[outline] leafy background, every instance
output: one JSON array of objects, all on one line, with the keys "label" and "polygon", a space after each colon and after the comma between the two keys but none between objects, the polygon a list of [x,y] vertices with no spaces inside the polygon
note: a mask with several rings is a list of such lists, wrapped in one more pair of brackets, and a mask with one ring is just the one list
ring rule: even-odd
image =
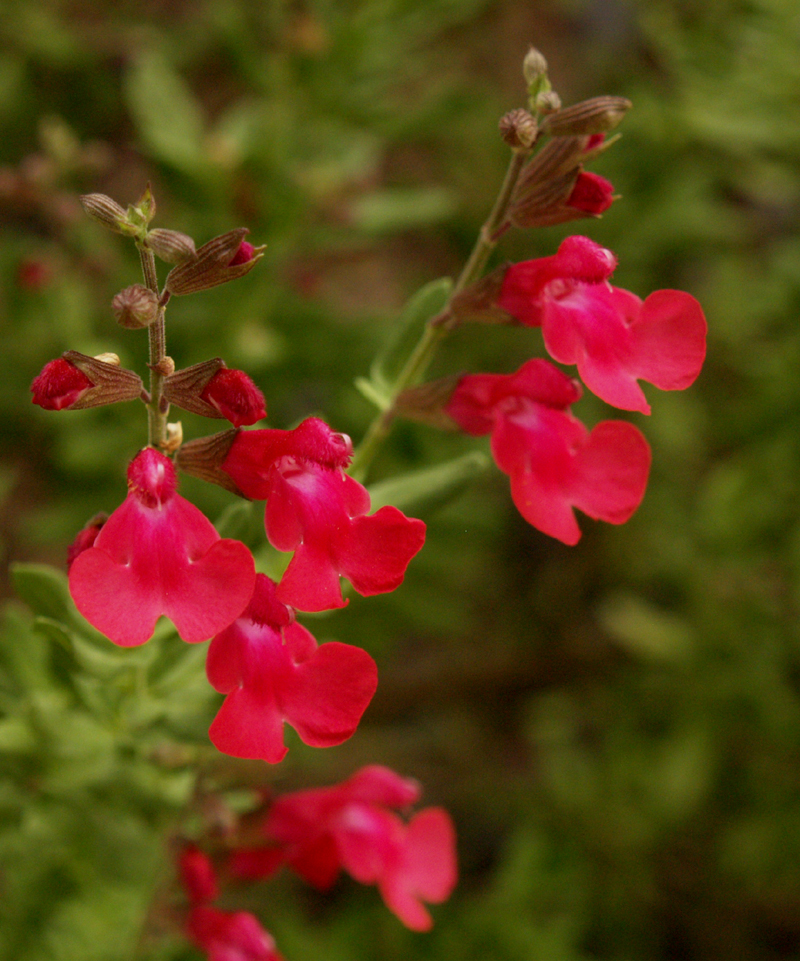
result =
[{"label": "leafy background", "polygon": [[[427,936],[407,933],[370,890],[345,881],[323,899],[286,877],[230,897],[259,914],[288,960],[537,959],[782,959],[800,953],[800,653],[798,649],[800,269],[800,21],[794,0],[250,0],[119,1],[5,0],[0,26],[0,322],[2,329],[0,519],[6,604],[0,641],[0,958],[18,961],[196,958],[171,921],[173,837],[209,830],[215,793],[242,784],[285,790],[333,782],[365,763],[383,762],[424,782],[426,802],[447,805],[458,826],[463,881]],[[192,234],[199,241],[244,224],[267,255],[244,282],[170,304],[169,348],[180,367],[218,354],[252,374],[267,394],[271,426],[287,427],[315,412],[358,440],[372,411],[352,385],[390,334],[400,307],[420,285],[458,270],[496,191],[507,158],[495,131],[499,115],[523,102],[520,62],[530,42],[544,51],[564,103],[606,92],[632,99],[622,141],[595,165],[624,196],[602,220],[576,226],[620,256],[615,282],[640,294],[675,285],[699,297],[710,320],[710,357],[700,381],[686,394],[651,394],[653,418],[635,417],[655,448],[652,480],[641,511],[622,529],[585,522],[581,545],[569,549],[528,528],[510,505],[505,477],[490,471],[444,506],[421,505],[430,536],[400,591],[307,622],[319,638],[359,643],[379,660],[380,689],[356,736],[342,747],[316,753],[296,741],[279,768],[230,763],[207,747],[205,732],[218,700],[202,677],[202,650],[177,644],[166,629],[142,650],[117,652],[75,618],[58,575],[22,567],[11,586],[9,560],[62,564],[66,545],[91,515],[122,500],[125,463],[145,440],[139,405],[55,415],[28,404],[28,384],[45,362],[65,349],[118,351],[125,365],[144,370],[142,336],[115,328],[108,307],[114,292],[139,278],[135,251],[82,216],[76,195],[98,189],[128,204],[150,180],[160,207],[156,223]],[[475,328],[456,334],[433,371],[513,370],[540,348],[535,331]],[[472,442],[403,424],[376,464],[375,481],[466,453]],[[229,496],[186,478],[182,493],[259,545],[258,513],[231,509]],[[552,253],[567,228],[509,236],[500,255],[512,260]],[[602,404],[585,397],[576,413],[589,422],[608,416]],[[207,425],[187,414],[186,435],[208,433]]]}]

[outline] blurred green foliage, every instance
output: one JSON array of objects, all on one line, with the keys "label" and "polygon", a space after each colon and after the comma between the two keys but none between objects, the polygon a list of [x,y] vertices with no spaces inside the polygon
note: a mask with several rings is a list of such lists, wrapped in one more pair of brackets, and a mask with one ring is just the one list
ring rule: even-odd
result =
[{"label": "blurred green foliage", "polygon": [[[160,207],[155,224],[188,232],[199,242],[243,224],[267,255],[245,281],[169,304],[168,345],[180,367],[217,355],[251,373],[267,394],[271,426],[286,427],[315,412],[358,440],[373,412],[352,381],[367,374],[403,304],[421,285],[458,271],[502,177],[506,153],[495,132],[498,117],[524,99],[519,67],[529,42],[542,48],[565,103],[606,92],[634,101],[618,144],[596,164],[623,197],[602,220],[507,237],[499,256],[512,260],[552,253],[567,232],[585,232],[619,254],[615,283],[641,294],[674,285],[699,297],[710,320],[709,361],[700,381],[686,394],[650,394],[654,416],[637,419],[655,449],[652,482],[638,515],[621,529],[584,522],[584,541],[569,549],[529,529],[511,507],[505,477],[488,471],[447,506],[424,505],[429,541],[398,592],[307,621],[318,638],[362,644],[379,660],[380,689],[357,735],[341,748],[315,752],[294,740],[282,766],[236,765],[216,755],[205,736],[216,702],[202,674],[202,650],[179,645],[166,627],[141,651],[116,650],[75,616],[61,579],[36,565],[19,567],[0,642],[0,960],[194,959],[171,918],[171,840],[208,824],[192,805],[196,764],[212,789],[242,782],[285,789],[332,782],[373,761],[421,779],[428,803],[445,803],[458,823],[463,881],[427,936],[407,933],[370,890],[344,883],[323,900],[286,877],[240,895],[273,933],[286,960],[554,961],[684,959],[775,961],[800,954],[800,502],[797,479],[800,468],[800,25],[795,0],[240,0],[164,3],[6,0],[0,25],[0,323],[2,327],[0,530],[4,558],[61,565],[65,547],[89,516],[122,500],[125,464],[146,439],[140,405],[55,415],[27,404],[28,384],[45,362],[65,349],[114,351],[144,374],[144,336],[115,328],[108,304],[116,291],[139,279],[136,251],[82,216],[76,194],[101,190],[126,205],[151,181]],[[536,331],[476,327],[458,331],[432,372],[512,369],[540,348]],[[398,425],[372,480],[386,480],[467,454],[473,445],[419,426]],[[229,495],[185,478],[182,492],[254,545],[263,543],[258,508],[232,508]],[[608,414],[589,396],[576,409],[589,422]],[[187,437],[210,432],[201,419],[185,415]]]}]

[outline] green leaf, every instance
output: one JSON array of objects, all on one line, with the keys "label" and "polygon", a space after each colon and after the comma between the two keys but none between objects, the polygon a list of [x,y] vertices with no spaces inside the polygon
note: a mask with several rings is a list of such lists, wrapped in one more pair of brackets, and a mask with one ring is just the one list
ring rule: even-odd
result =
[{"label": "green leaf", "polygon": [[393,188],[381,190],[360,197],[351,205],[350,214],[356,226],[369,233],[380,234],[428,226],[439,223],[453,215],[456,209],[456,200],[453,192],[441,187],[430,186],[410,188]]},{"label": "green leaf", "polygon": [[197,176],[208,169],[209,161],[204,145],[204,122],[201,109],[191,90],[161,54],[149,52],[135,60],[126,78],[125,94],[142,140],[153,156],[192,176]]},{"label": "green leaf", "polygon": [[67,578],[64,573],[48,565],[18,562],[11,565],[11,575],[16,592],[31,608],[35,614],[58,621],[68,621],[75,617],[75,608],[69,593]]},{"label": "green leaf", "polygon": [[417,512],[427,513],[440,507],[454,499],[477,477],[485,471],[490,464],[489,456],[479,451],[474,451],[446,463],[414,472],[376,484],[369,488],[373,511],[390,504],[404,511],[412,509]]},{"label": "green leaf", "polygon": [[91,642],[55,619],[39,616],[34,621],[34,629],[43,636],[66,650],[79,668],[96,677],[109,679],[125,671],[129,671],[134,663],[136,652],[121,651],[109,641],[105,641],[106,650]]},{"label": "green leaf", "polygon": [[453,286],[452,278],[444,277],[427,283],[411,297],[402,310],[394,326],[393,332],[385,348],[378,353],[370,368],[371,386],[379,397],[389,393],[399,373],[422,333],[425,324],[445,307]]}]

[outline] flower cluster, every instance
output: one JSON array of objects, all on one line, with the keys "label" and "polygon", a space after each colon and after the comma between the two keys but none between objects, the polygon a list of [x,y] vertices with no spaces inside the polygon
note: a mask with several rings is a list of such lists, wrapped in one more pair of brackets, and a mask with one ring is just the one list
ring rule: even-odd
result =
[{"label": "flower cluster", "polygon": [[[581,395],[581,385],[544,359],[533,359],[511,374],[468,374],[435,388],[412,389],[399,399],[400,408],[410,416],[442,423],[442,418],[472,436],[491,434],[491,449],[497,466],[510,477],[512,498],[523,517],[537,529],[570,545],[582,536],[572,511],[575,507],[595,519],[620,524],[629,519],[644,497],[651,459],[649,446],[638,428],[624,420],[603,421],[590,431],[568,411]],[[650,414],[650,408],[638,380],[644,380],[666,391],[688,388],[698,376],[705,358],[707,325],[700,304],[687,292],[660,289],[644,299],[608,283],[617,261],[613,253],[582,235],[565,238],[555,255],[511,265],[458,296],[458,320],[503,321],[542,329],[545,347],[554,361],[575,365],[585,385],[601,399],[618,408]]]},{"label": "flower cluster", "polygon": [[[510,480],[512,499],[524,518],[537,529],[569,545],[582,537],[574,511],[614,524],[627,522],[644,497],[652,455],[641,430],[626,420],[603,420],[590,430],[570,411],[584,388],[546,359],[528,359],[512,373],[471,373],[420,385],[441,336],[465,320],[541,328],[545,350],[558,364],[573,365],[587,388],[614,408],[650,414],[640,380],[664,390],[683,390],[695,381],[705,358],[706,321],[697,300],[680,290],[659,290],[644,299],[610,284],[617,257],[584,235],[567,237],[555,254],[481,273],[492,249],[507,228],[542,227],[602,215],[615,200],[612,183],[584,168],[614,140],[606,137],[631,105],[622,97],[600,97],[563,109],[547,78],[543,57],[533,50],[524,61],[530,110],[514,110],[501,121],[501,135],[513,152],[509,174],[464,271],[393,383],[367,383],[365,392],[381,409],[356,454],[349,438],[313,416],[291,429],[256,426],[268,416],[264,395],[248,375],[216,357],[178,370],[166,352],[165,313],[169,301],[245,277],[263,254],[239,227],[198,246],[186,234],[149,227],[157,209],[149,188],[128,211],[100,193],[81,198],[87,213],[107,228],[136,241],[146,282],[126,287],[111,303],[121,328],[148,330],[150,389],[112,353],[91,357],[72,350],[49,362],[32,383],[33,402],[48,411],[74,410],[140,399],[147,408],[148,443],[127,466],[128,497],[109,515],[96,514],[68,549],[69,590],[80,614],[115,644],[129,648],[149,641],[161,616],[169,618],[182,641],[208,642],[206,678],[223,698],[208,734],[224,754],[276,764],[285,757],[284,724],[312,748],[339,745],[353,735],[377,688],[377,666],[366,650],[334,640],[320,645],[295,614],[346,607],[349,589],[364,597],[395,591],[425,540],[426,524],[386,504],[373,512],[369,491],[358,481],[374,449],[400,414],[489,439],[494,460]],[[343,870],[358,882],[376,885],[389,909],[410,929],[425,932],[433,922],[426,906],[446,901],[456,881],[455,833],[449,815],[437,806],[401,817],[421,796],[418,784],[374,764],[334,787],[299,791],[277,799],[263,815],[260,844],[228,846],[223,875],[201,849],[187,844],[179,855],[179,872],[188,904],[180,920],[187,937],[213,961],[281,961],[272,939],[252,914],[218,908],[220,877],[247,880],[266,877],[285,864],[314,886],[327,890]],[[277,582],[260,571],[247,545],[221,536],[201,511],[178,494],[178,469],[264,505],[264,533],[272,549],[290,555]],[[181,424],[167,422],[170,405],[232,425],[225,431],[184,442]],[[173,265],[159,290],[155,256]]]},{"label": "flower cluster", "polygon": [[457,862],[453,824],[447,812],[438,807],[423,808],[405,820],[396,811],[407,811],[420,800],[420,784],[380,765],[369,765],[338,785],[298,791],[278,797],[262,813],[256,812],[261,843],[246,845],[234,840],[219,873],[207,855],[191,844],[182,851],[179,863],[183,886],[191,905],[186,921],[191,938],[211,953],[210,942],[231,937],[231,929],[254,937],[256,930],[251,923],[217,911],[210,904],[219,897],[219,876],[245,883],[270,877],[285,864],[311,885],[323,891],[331,888],[343,870],[360,884],[376,885],[387,907],[412,931],[429,931],[433,921],[425,904],[440,904],[448,898],[457,880]]}]

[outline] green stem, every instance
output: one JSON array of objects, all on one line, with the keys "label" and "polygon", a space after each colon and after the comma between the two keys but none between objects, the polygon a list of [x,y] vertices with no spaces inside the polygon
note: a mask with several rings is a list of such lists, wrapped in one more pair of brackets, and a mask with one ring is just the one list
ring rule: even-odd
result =
[{"label": "green stem", "polygon": [[[148,413],[148,445],[157,448],[165,447],[167,439],[167,408],[163,401],[163,387],[164,375],[159,368],[166,355],[165,330],[165,310],[163,306],[159,308],[156,320],[148,327],[150,380],[150,400],[147,405]],[[145,285],[158,296],[158,282],[154,254],[146,248],[138,246]]]},{"label": "green stem", "polygon": [[530,151],[513,151],[505,177],[491,212],[482,227],[472,251],[454,286],[447,304],[442,312],[429,320],[421,337],[398,376],[393,386],[389,405],[373,420],[354,454],[350,469],[351,475],[358,480],[363,480],[372,461],[391,430],[395,416],[395,403],[400,394],[424,376],[439,346],[458,321],[449,306],[455,296],[481,276],[488,260],[507,226],[506,215],[516,184]]}]

